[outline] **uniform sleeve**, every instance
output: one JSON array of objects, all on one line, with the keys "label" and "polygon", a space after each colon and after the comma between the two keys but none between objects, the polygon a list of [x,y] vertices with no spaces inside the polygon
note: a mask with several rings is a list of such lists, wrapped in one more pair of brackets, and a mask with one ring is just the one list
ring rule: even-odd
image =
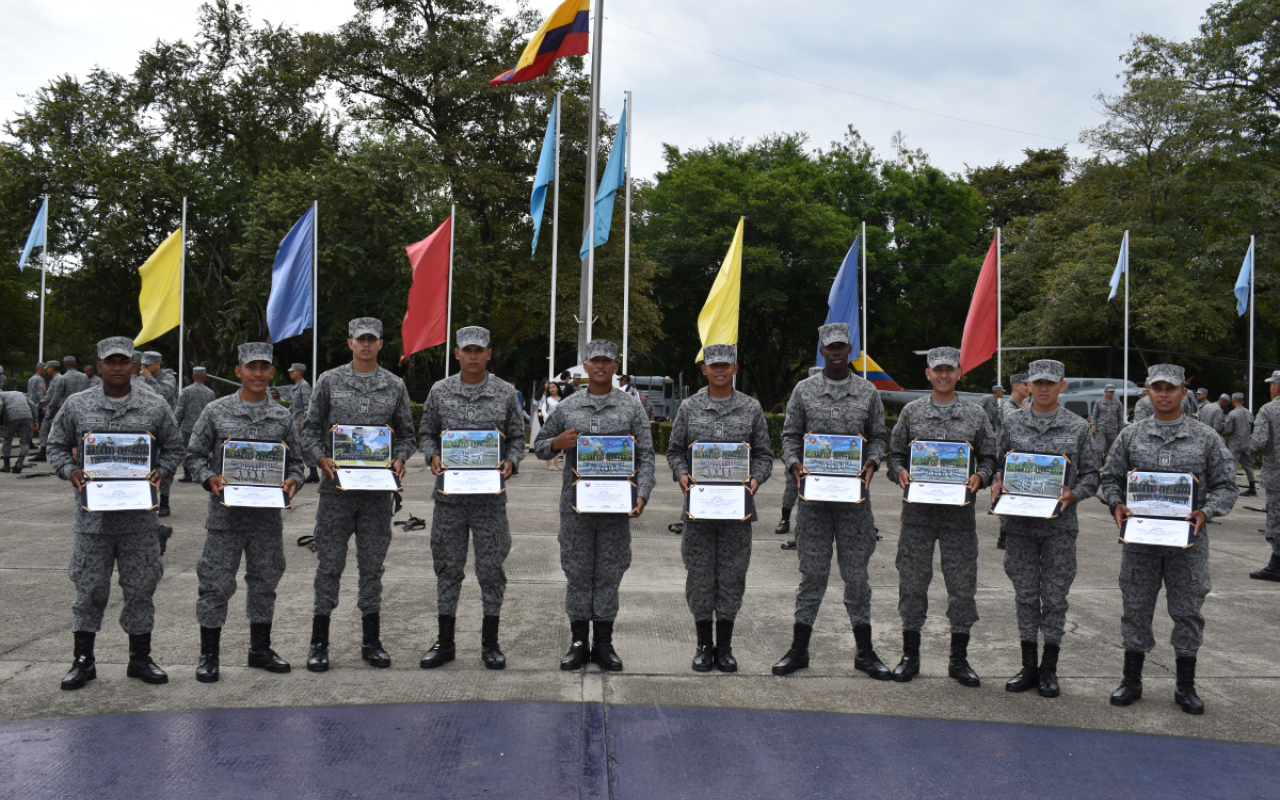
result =
[{"label": "uniform sleeve", "polygon": [[307,456],[313,463],[324,457],[323,439],[325,423],[328,419],[329,409],[329,393],[327,375],[322,375],[317,382],[301,433],[302,445]]},{"label": "uniform sleeve", "polygon": [[548,417],[540,429],[534,444],[534,452],[537,458],[543,461],[549,461],[557,455],[552,446],[553,440],[565,430],[564,425],[563,410],[564,404],[562,401]]},{"label": "uniform sleeve", "polygon": [[78,466],[71,452],[79,443],[77,439],[77,410],[74,404],[71,408],[57,415],[51,423],[49,441],[46,450],[51,468],[62,480],[69,480],[72,473]]},{"label": "uniform sleeve", "polygon": [[416,433],[413,428],[410,398],[405,383],[396,375],[395,380],[399,396],[393,414],[392,425],[395,437],[394,448],[394,457],[407,460],[414,455],[418,448],[418,443]]},{"label": "uniform sleeve", "polygon": [[1236,461],[1226,446],[1222,442],[1211,437],[1205,436],[1206,458],[1206,499],[1202,509],[1207,519],[1225,516],[1230,512],[1239,494],[1239,488],[1235,481]]},{"label": "uniform sleeve", "polygon": [[886,476],[891,482],[898,483],[899,475],[907,466],[907,454],[911,439],[911,427],[910,418],[914,412],[911,403],[904,407],[894,428],[891,433],[888,455],[888,471]]},{"label": "uniform sleeve", "polygon": [[801,461],[803,440],[807,417],[803,397],[798,383],[792,393],[788,402],[784,422],[782,437],[783,452],[782,457],[783,464],[786,471],[790,472],[793,466]]},{"label": "uniform sleeve", "polygon": [[159,447],[159,457],[158,470],[163,478],[172,478],[184,461],[186,449],[183,443],[181,433],[174,419],[172,411],[167,402],[161,400],[162,411],[155,433]]},{"label": "uniform sleeve", "polygon": [[633,406],[631,427],[636,441],[635,451],[637,463],[637,494],[647,502],[656,484],[655,471],[656,464],[652,438],[651,425],[638,400],[630,398]]},{"label": "uniform sleeve", "polygon": [[751,406],[753,417],[751,440],[751,453],[750,466],[751,476],[761,485],[765,483],[772,473],[774,458],[767,424],[761,407],[758,402],[753,402]]},{"label": "uniform sleeve", "polygon": [[190,392],[183,391],[179,393],[178,400],[174,410],[175,422],[181,427],[184,417],[185,417],[191,396]]},{"label": "uniform sleeve", "polygon": [[197,419],[186,450],[185,467],[192,475],[196,483],[204,486],[210,478],[218,474],[211,469],[210,465],[216,432],[207,406]]},{"label": "uniform sleeve", "polygon": [[[429,464],[433,456],[440,456],[439,447],[440,438],[442,431],[439,416],[438,390],[433,386],[424,405],[419,432],[419,448]],[[435,386],[441,386],[438,382]]]},{"label": "uniform sleeve", "polygon": [[1097,496],[1104,505],[1111,509],[1124,502],[1124,487],[1125,477],[1130,470],[1128,456],[1129,441],[1133,436],[1135,428],[1131,426],[1121,431],[1108,453],[1100,474],[1100,484]]},{"label": "uniform sleeve", "polygon": [[666,456],[674,480],[678,482],[682,476],[689,474],[690,470],[688,459],[688,448],[691,443],[689,439],[686,409],[687,403],[682,403],[673,422]]},{"label": "uniform sleeve", "polygon": [[1271,416],[1269,407],[1264,407],[1258,415],[1256,420],[1254,429],[1250,441],[1252,451],[1264,451],[1270,442],[1272,429]]},{"label": "uniform sleeve", "polygon": [[1226,414],[1221,433],[1224,438],[1231,436],[1234,432],[1236,416],[1233,409],[1232,411]]},{"label": "uniform sleeve", "polygon": [[299,407],[298,412],[296,416],[304,418],[309,408],[312,389],[312,387],[304,382],[298,393],[297,403]]},{"label": "uniform sleeve", "polygon": [[[290,421],[286,428],[284,441],[290,452],[286,462],[288,467],[285,479],[293,478],[299,492],[303,487],[305,483],[304,461],[300,433],[290,417]],[[200,417],[204,418],[205,412]]]},{"label": "uniform sleeve", "polygon": [[985,414],[979,414],[981,424],[978,435],[978,441],[974,443],[978,461],[976,472],[982,480],[982,486],[989,486],[997,466],[996,457],[996,450],[997,444],[994,430]]},{"label": "uniform sleeve", "polygon": [[50,408],[56,409],[60,407],[64,400],[64,388],[63,373],[60,373],[54,380],[47,396],[46,405]]},{"label": "uniform sleeve", "polygon": [[995,472],[1002,475],[1007,456],[1012,449],[1011,442],[1011,438],[1008,425],[1003,425],[995,436],[996,446],[996,465]]},{"label": "uniform sleeve", "polygon": [[864,456],[864,461],[874,461],[878,467],[883,464],[888,445],[888,435],[883,404],[878,391],[873,389],[867,415],[864,423],[863,434],[865,439]]},{"label": "uniform sleeve", "polygon": [[1089,427],[1084,426],[1077,438],[1076,451],[1078,455],[1077,459],[1074,484],[1071,488],[1078,502],[1093,497],[1098,493],[1100,482],[1100,466],[1098,462],[1098,456]]},{"label": "uniform sleeve", "polygon": [[506,460],[510,462],[517,467],[526,454],[525,413],[518,397],[514,391],[508,394],[506,406]]}]

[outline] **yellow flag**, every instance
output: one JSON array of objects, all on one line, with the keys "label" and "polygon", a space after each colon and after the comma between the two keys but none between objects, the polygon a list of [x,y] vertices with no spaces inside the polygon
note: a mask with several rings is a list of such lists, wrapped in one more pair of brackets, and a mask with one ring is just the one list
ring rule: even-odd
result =
[{"label": "yellow flag", "polygon": [[[741,282],[744,218],[740,218],[732,243],[710,291],[706,302],[698,318],[698,328],[701,341],[704,347],[708,344],[737,344]],[[700,349],[694,362],[702,361],[704,352]]]},{"label": "yellow flag", "polygon": [[160,336],[180,324],[183,233],[180,227],[161,244],[148,260],[139,269],[142,280],[139,304],[143,326],[134,343],[139,346]]}]

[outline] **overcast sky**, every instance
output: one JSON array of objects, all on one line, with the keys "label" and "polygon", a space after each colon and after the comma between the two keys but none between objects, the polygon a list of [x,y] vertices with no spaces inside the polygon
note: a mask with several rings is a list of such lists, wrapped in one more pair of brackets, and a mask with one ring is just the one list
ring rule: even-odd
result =
[{"label": "overcast sky", "polygon": [[[1129,48],[1132,36],[1144,32],[1184,40],[1194,36],[1208,0],[991,0],[974,4],[940,0],[897,0],[891,3],[853,3],[843,0],[786,4],[797,11],[778,13],[784,4],[759,0],[605,0],[603,107],[614,118],[621,109],[623,90],[635,92],[633,159],[636,176],[649,176],[663,167],[662,143],[688,148],[736,136],[750,140],[772,132],[805,131],[823,148],[852,124],[882,155],[890,155],[893,132],[903,131],[909,147],[922,149],[947,171],[1020,160],[1023,148],[1069,145],[1074,155],[1087,152],[1077,142],[1080,130],[1100,122],[1095,93],[1119,91],[1120,56]],[[0,117],[9,118],[24,103],[20,98],[62,72],[82,76],[95,65],[122,72],[132,71],[138,52],[161,40],[192,37],[200,0],[59,0],[44,4],[0,0],[5,22],[0,29]],[[246,3],[255,17],[308,30],[332,30],[352,14],[351,0],[253,0]],[[839,89],[824,88],[734,62],[693,47]],[[534,7],[547,14],[559,0],[533,0]],[[1011,131],[974,125],[937,115],[981,122]]]}]

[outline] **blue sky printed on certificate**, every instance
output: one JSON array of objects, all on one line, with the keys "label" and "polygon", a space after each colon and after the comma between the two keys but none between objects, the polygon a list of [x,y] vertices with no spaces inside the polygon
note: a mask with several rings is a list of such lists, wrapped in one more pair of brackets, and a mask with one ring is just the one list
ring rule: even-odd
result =
[{"label": "blue sky printed on certificate", "polygon": [[579,476],[611,476],[618,477],[630,475],[634,470],[634,444],[631,436],[581,436],[578,440],[576,453],[577,459],[576,471]]},{"label": "blue sky printed on certificate", "polygon": [[966,443],[927,441],[916,441],[911,446],[911,455],[909,472],[913,480],[930,482],[953,483],[963,483],[969,476],[969,466],[971,454],[971,446]]},{"label": "blue sky printed on certificate", "polygon": [[446,468],[456,469],[494,468],[500,463],[501,437],[497,430],[451,430],[443,433],[441,437],[441,452],[442,460]]},{"label": "blue sky printed on certificate", "polygon": [[1061,493],[1061,487],[1065,480],[1067,459],[1060,455],[1021,453],[1010,453],[1006,459],[1004,474],[1004,487],[1009,493],[1033,495],[1047,497],[1058,497]]},{"label": "blue sky printed on certificate", "polygon": [[841,475],[856,475],[861,471],[862,451],[862,439],[858,436],[809,433],[804,436],[803,462],[805,469],[812,473]]},{"label": "blue sky printed on certificate", "polygon": [[391,429],[386,426],[362,425],[335,425],[333,431],[333,459],[338,467],[386,467],[391,465]]}]

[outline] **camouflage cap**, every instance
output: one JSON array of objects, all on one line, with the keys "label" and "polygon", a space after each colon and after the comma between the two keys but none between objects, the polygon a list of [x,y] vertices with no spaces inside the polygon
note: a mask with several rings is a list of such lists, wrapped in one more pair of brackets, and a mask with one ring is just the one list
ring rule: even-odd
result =
[{"label": "camouflage cap", "polygon": [[101,340],[97,344],[97,352],[99,361],[104,360],[114,355],[123,355],[131,357],[134,351],[134,347],[132,339],[125,337],[111,337]]},{"label": "camouflage cap", "polygon": [[383,335],[383,327],[382,323],[379,319],[371,317],[360,317],[350,321],[348,326],[349,338],[353,339],[357,339],[364,335],[369,334],[375,335],[378,339],[382,339]]},{"label": "camouflage cap", "polygon": [[1244,401],[1244,394],[1240,392],[1235,392],[1237,393],[1233,393],[1231,398],[1233,401],[1238,400]]},{"label": "camouflage cap", "polygon": [[1042,380],[1056,383],[1062,380],[1065,372],[1065,367],[1062,362],[1048,359],[1034,361],[1030,364],[1026,381],[1031,382]]},{"label": "camouflage cap", "polygon": [[73,355],[65,355],[62,359],[62,363],[77,363],[77,357]]},{"label": "camouflage cap", "polygon": [[1209,392],[1207,388],[1201,388],[1196,390],[1196,396],[1203,395],[1207,396]]},{"label": "camouflage cap", "polygon": [[156,351],[143,351],[142,356],[141,363],[147,365],[162,362],[162,355]]},{"label": "camouflage cap", "polygon": [[490,348],[490,331],[484,327],[478,326],[468,326],[458,330],[455,335],[457,348],[461,349],[471,345],[475,345],[484,348]]},{"label": "camouflage cap", "polygon": [[141,363],[143,353],[135,348],[132,353],[132,359],[133,361]]},{"label": "camouflage cap", "polygon": [[828,346],[838,343],[851,343],[849,327],[848,323],[835,323],[824,325],[819,327],[819,335],[820,341],[823,346]]},{"label": "camouflage cap", "polygon": [[811,377],[822,373],[824,368],[815,366],[809,368],[808,372],[808,376]]},{"label": "camouflage cap", "polygon": [[295,362],[289,366],[288,371],[291,372],[301,372],[305,373],[307,371],[305,365],[301,363]]},{"label": "camouflage cap", "polygon": [[238,352],[240,363],[247,364],[257,361],[273,362],[273,347],[271,343],[261,342],[250,342],[239,345]]},{"label": "camouflage cap", "polygon": [[1226,401],[1230,403],[1231,397],[1228,393],[1224,393],[1219,397],[1219,402]]},{"label": "camouflage cap", "polygon": [[1104,388],[1104,391],[1114,391],[1117,389],[1116,388],[1114,384],[1106,384]]},{"label": "camouflage cap", "polygon": [[192,368],[192,375],[207,375],[207,369],[201,366],[197,366]]},{"label": "camouflage cap", "polygon": [[1280,370],[1276,370],[1278,371],[1274,371],[1271,377],[1265,379],[1264,382],[1273,383],[1280,383]]},{"label": "camouflage cap", "polygon": [[736,364],[736,345],[730,344],[715,344],[708,345],[703,348],[704,363],[709,365],[718,363],[729,364]]},{"label": "camouflage cap", "polygon": [[48,369],[53,368],[58,368],[61,364],[57,361],[50,360],[50,361],[45,362],[44,366]]},{"label": "camouflage cap", "polygon": [[1026,383],[1028,380],[1028,373],[1017,373],[1010,376],[1011,385],[1015,385],[1019,383]]},{"label": "camouflage cap", "polygon": [[960,362],[960,352],[957,348],[944,346],[930,349],[927,355],[927,366],[931,369],[938,366],[944,365],[948,365],[955,368],[959,368]]},{"label": "camouflage cap", "polygon": [[993,393],[998,392],[1003,393],[1004,389],[1002,385],[997,384],[992,386],[991,390]]},{"label": "camouflage cap", "polygon": [[1149,368],[1147,377],[1148,385],[1152,385],[1158,382],[1165,382],[1175,387],[1183,386],[1185,379],[1185,371],[1183,367],[1172,364],[1156,364]]},{"label": "camouflage cap", "polygon": [[597,339],[587,343],[585,351],[584,360],[589,361],[594,358],[602,357],[617,361],[618,351],[618,345],[612,341],[601,339]]}]

